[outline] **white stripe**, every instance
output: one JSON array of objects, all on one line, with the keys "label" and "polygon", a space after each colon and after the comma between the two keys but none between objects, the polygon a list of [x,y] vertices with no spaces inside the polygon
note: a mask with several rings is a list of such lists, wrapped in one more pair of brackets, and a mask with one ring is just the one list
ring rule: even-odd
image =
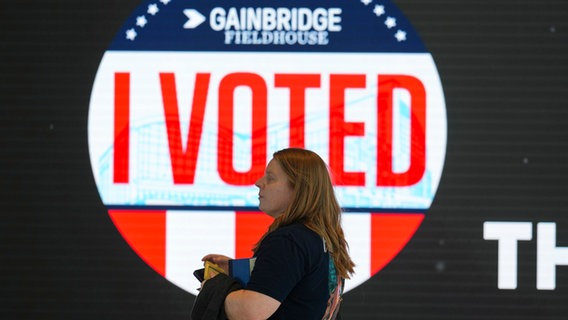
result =
[{"label": "white stripe", "polygon": [[179,287],[195,295],[198,293],[197,288],[201,285],[193,275],[193,271],[203,267],[202,257],[211,253],[223,254],[233,258],[235,251],[235,212],[195,211],[168,211],[166,218],[166,278]]},{"label": "white stripe", "polygon": [[355,273],[352,278],[346,281],[345,292],[346,292],[356,287],[370,278],[371,234],[371,215],[368,213],[343,213],[342,218],[342,225],[346,239],[349,245],[349,251],[351,258],[356,265],[355,268]]}]

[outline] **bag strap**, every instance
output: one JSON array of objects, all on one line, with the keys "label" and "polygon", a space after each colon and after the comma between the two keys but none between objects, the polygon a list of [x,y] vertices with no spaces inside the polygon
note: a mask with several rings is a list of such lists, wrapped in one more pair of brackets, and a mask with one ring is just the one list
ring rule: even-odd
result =
[{"label": "bag strap", "polygon": [[339,312],[339,308],[342,300],[342,296],[344,288],[344,281],[341,277],[337,276],[336,270],[331,256],[329,256],[329,276],[330,296],[327,303],[327,307],[322,320],[333,320],[337,318]]}]

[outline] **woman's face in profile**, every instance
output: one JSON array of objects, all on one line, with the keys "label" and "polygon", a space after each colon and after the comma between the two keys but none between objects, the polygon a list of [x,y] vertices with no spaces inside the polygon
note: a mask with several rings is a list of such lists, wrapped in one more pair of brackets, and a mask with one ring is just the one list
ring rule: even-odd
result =
[{"label": "woman's face in profile", "polygon": [[283,171],[278,161],[274,159],[272,159],[267,166],[264,174],[255,184],[259,189],[259,209],[270,216],[275,218],[282,214],[291,202],[293,197],[293,190],[286,175]]}]

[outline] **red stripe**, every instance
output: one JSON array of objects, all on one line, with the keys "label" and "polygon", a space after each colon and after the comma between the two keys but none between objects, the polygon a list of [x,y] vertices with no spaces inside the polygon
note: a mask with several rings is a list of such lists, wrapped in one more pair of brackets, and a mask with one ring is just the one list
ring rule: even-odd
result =
[{"label": "red stripe", "polygon": [[166,261],[165,256],[166,252],[166,211],[146,211],[124,210],[109,210],[109,214],[115,225],[127,242],[142,259],[157,272],[165,277],[165,271]]},{"label": "red stripe", "polygon": [[129,122],[130,112],[130,73],[115,73],[114,122],[114,142],[113,169],[114,171],[113,182],[118,183],[129,183],[129,151],[130,137],[129,132],[130,126]]},{"label": "red stripe", "polygon": [[377,273],[393,259],[405,246],[417,230],[424,218],[424,214],[376,214],[371,214],[371,276]]},{"label": "red stripe", "polygon": [[261,212],[236,212],[235,258],[249,258],[253,254],[252,249],[263,234],[267,231],[268,227],[272,222],[273,218]]}]

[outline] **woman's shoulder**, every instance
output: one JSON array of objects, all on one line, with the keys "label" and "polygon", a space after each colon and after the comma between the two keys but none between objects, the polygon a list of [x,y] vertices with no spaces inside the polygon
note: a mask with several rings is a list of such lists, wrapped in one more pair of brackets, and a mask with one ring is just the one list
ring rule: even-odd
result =
[{"label": "woman's shoulder", "polygon": [[293,224],[281,227],[273,231],[270,236],[277,238],[287,238],[297,243],[319,243],[323,240],[317,233],[309,228],[303,224],[299,223]]},{"label": "woman's shoulder", "polygon": [[317,236],[317,234],[312,230],[303,224],[299,223],[295,223],[285,226],[283,226],[275,230],[274,233],[277,233],[285,235],[286,234],[313,234]]}]

